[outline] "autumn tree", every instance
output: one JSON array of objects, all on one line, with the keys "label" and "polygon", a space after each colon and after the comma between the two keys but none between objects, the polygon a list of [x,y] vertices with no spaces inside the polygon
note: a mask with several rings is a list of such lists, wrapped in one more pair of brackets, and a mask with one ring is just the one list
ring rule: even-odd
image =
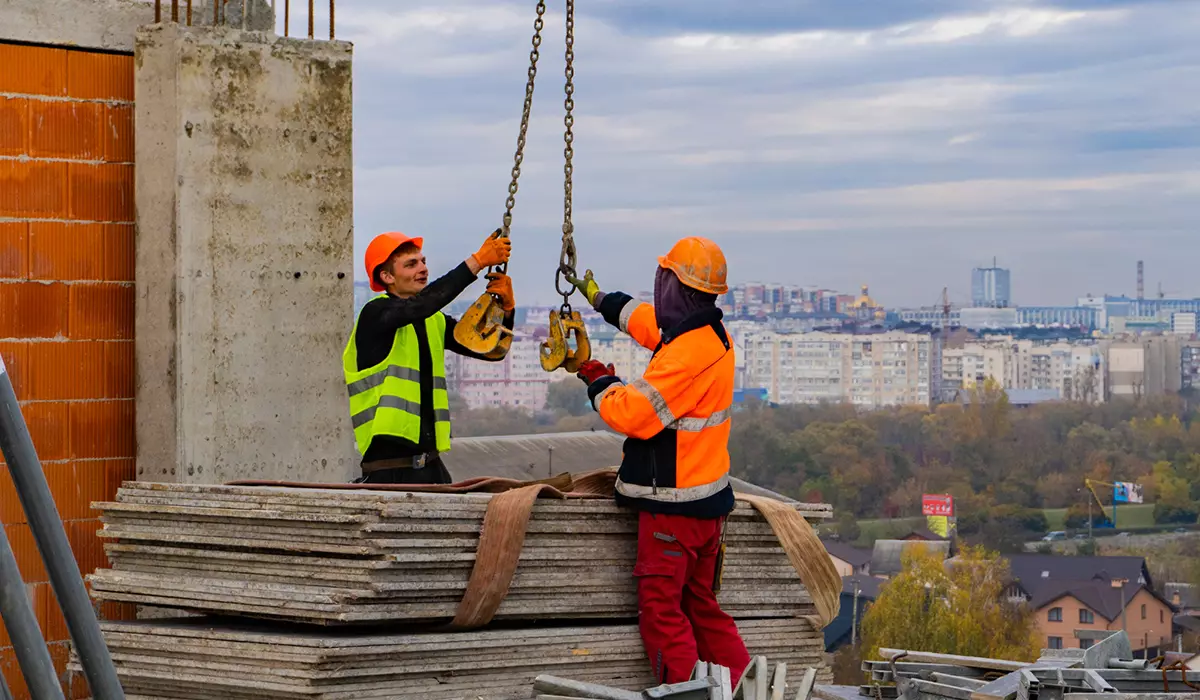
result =
[{"label": "autumn tree", "polygon": [[572,416],[582,416],[592,411],[589,402],[585,385],[577,378],[572,376],[553,382],[549,385],[545,407],[547,410],[566,414]]},{"label": "autumn tree", "polygon": [[1033,662],[1039,653],[1040,641],[1033,611],[1023,604],[1011,603],[1004,599],[1004,590],[1009,580],[1008,563],[997,554],[980,547],[967,546],[953,559],[944,562],[940,554],[919,548],[909,548],[904,553],[901,573],[883,585],[878,599],[866,612],[862,624],[866,658],[879,658],[879,648],[886,647]]}]

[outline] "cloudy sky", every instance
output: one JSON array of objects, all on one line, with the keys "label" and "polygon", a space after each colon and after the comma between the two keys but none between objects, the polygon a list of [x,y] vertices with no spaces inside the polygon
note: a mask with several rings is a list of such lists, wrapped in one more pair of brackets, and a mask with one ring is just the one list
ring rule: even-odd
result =
[{"label": "cloudy sky", "polygon": [[[650,289],[655,261],[679,237],[696,233],[717,240],[729,258],[731,280],[815,285],[849,291],[869,282],[872,294],[891,306],[935,304],[945,285],[956,303],[969,299],[970,268],[996,259],[1012,269],[1016,302],[1062,304],[1086,293],[1133,293],[1137,258],[1146,260],[1147,290],[1200,297],[1200,0],[580,0],[576,26],[575,224],[581,267],[592,267],[603,289]],[[396,229],[423,236],[435,275],[469,254],[500,223],[518,127],[536,0],[342,0],[338,6],[338,35],[355,43],[356,234],[359,257],[374,233]],[[525,165],[515,212],[513,274],[520,303],[551,303],[562,219],[563,3],[550,1]]]}]

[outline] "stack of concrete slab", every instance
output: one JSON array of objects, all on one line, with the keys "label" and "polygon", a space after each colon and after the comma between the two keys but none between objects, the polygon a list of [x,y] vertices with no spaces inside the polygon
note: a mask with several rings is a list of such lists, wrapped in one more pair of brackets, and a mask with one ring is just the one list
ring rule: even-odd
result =
[{"label": "stack of concrete slab", "polygon": [[[534,678],[544,673],[632,689],[654,685],[635,624],[576,627],[541,626],[452,633],[392,634],[303,629],[195,618],[184,621],[103,622],[103,630],[129,697],[184,700],[358,700],[364,698],[492,699],[527,698]],[[747,620],[739,625],[748,645],[757,653],[788,663],[800,679],[806,667],[820,665],[823,648],[819,637],[803,619]]]},{"label": "stack of concrete slab", "polygon": [[[527,698],[533,678],[546,674],[634,689],[654,684],[638,632],[635,582],[631,575],[636,556],[636,515],[603,498],[540,499],[534,503],[512,583],[489,628],[451,631],[446,627],[469,586],[490,493],[447,494],[274,486],[207,486],[127,482],[113,503],[99,503],[111,566],[88,577],[95,598],[194,613],[201,617],[104,623],[104,632],[128,696],[140,700],[333,700],[403,698]],[[818,679],[829,679],[821,631],[808,620],[817,614],[812,600],[767,522],[752,508],[741,503],[729,519],[721,605],[735,617],[751,652],[787,664],[800,681],[807,668],[819,668]],[[810,520],[829,518],[829,506],[797,504],[795,508]]]},{"label": "stack of concrete slab", "polygon": [[[88,578],[97,599],[206,612],[326,623],[436,621],[452,618],[470,579],[481,524],[490,494],[446,494],[130,483],[119,490],[117,503],[99,503],[112,569],[100,569]],[[636,618],[636,584],[631,576],[636,554],[636,515],[604,499],[543,500],[535,503],[514,579],[495,619],[549,619]],[[740,503],[728,522],[728,555],[720,603],[735,617],[771,618],[813,614],[812,601],[767,522],[749,506]],[[805,515],[814,518],[828,517],[828,506],[800,505]]]}]

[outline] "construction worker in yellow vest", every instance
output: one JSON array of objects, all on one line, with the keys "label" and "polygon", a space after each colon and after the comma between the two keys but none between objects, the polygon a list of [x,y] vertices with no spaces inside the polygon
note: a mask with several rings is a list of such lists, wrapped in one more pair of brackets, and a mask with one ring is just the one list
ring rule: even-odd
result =
[{"label": "construction worker in yellow vest", "polygon": [[[477,279],[480,269],[508,262],[511,251],[511,240],[492,233],[479,250],[442,277],[430,283],[422,238],[411,238],[395,231],[378,235],[369,245],[364,259],[371,290],[381,293],[362,308],[343,354],[343,366],[356,442],[362,457],[360,483],[451,484],[451,478],[438,454],[450,450],[450,420],[444,358],[446,350],[468,357],[491,361],[462,347],[453,337],[456,320],[441,311]],[[498,296],[505,312],[504,326],[512,329],[515,305],[510,277],[500,273],[489,273],[487,291]]]}]

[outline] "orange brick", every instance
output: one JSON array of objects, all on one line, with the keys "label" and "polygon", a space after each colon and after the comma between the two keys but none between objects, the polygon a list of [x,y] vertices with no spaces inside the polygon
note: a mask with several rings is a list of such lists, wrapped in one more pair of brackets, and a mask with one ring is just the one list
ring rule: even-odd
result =
[{"label": "orange brick", "polygon": [[67,164],[62,162],[0,160],[0,217],[21,218],[66,218],[68,197]]},{"label": "orange brick", "polygon": [[69,337],[73,339],[103,339],[124,340],[133,338],[135,297],[133,285],[110,283],[80,283],[70,285]]},{"label": "orange brick", "polygon": [[102,373],[105,380],[103,392],[104,398],[123,399],[135,399],[135,344],[131,341],[113,341],[104,343],[105,349],[105,365]]},{"label": "orange brick", "polygon": [[48,645],[48,649],[56,671],[56,676],[61,683],[63,681],[70,655],[69,638],[62,640],[53,640]]},{"label": "orange brick", "polygon": [[67,53],[64,49],[17,45],[0,43],[0,66],[4,66],[4,70],[0,72],[0,92],[47,96],[62,96],[66,94],[67,80]]},{"label": "orange brick", "polygon": [[68,326],[68,308],[69,298],[67,286],[62,284],[47,284],[39,282],[0,282],[0,338],[51,338],[66,334]]},{"label": "orange brick", "polygon": [[137,619],[136,614],[136,604],[108,601],[101,604],[100,610],[99,619],[104,620],[124,620],[129,621]]},{"label": "orange brick", "polygon": [[70,434],[71,456],[76,459],[121,458],[135,457],[135,413],[133,400],[113,401],[95,401],[70,404]]},{"label": "orange brick", "polygon": [[[13,386],[19,401],[29,400],[25,380],[27,369],[29,343],[24,341],[5,341],[0,343],[0,356],[3,360],[8,377]],[[0,454],[0,463],[3,463],[3,458]]]},{"label": "orange brick", "polygon": [[15,652],[12,647],[0,649],[0,671],[6,679],[14,700],[30,700],[30,694],[23,678]]},{"label": "orange brick", "polygon": [[93,164],[69,163],[70,201],[69,219],[110,222],[134,222],[134,172],[132,164]]},{"label": "orange brick", "polygon": [[27,592],[32,607],[36,616],[39,627],[43,634],[43,640],[48,626],[48,613],[53,597],[51,586],[48,582],[43,583],[35,583],[27,586]]},{"label": "orange brick", "polygon": [[102,525],[98,519],[89,520],[77,520],[64,523],[70,545],[82,575],[87,576],[99,568],[107,567],[108,561],[103,548],[103,542],[96,534]]},{"label": "orange brick", "polygon": [[[135,459],[104,460],[105,479],[104,500],[115,500],[118,490],[125,481],[135,480],[136,464]],[[96,516],[100,514],[92,510],[92,515]]]},{"label": "orange brick", "polygon": [[104,237],[105,279],[109,281],[126,282],[133,282],[135,277],[135,262],[136,258],[135,235],[135,226],[131,224],[106,224]]},{"label": "orange brick", "polygon": [[134,113],[132,105],[110,105],[106,106],[104,129],[104,159],[109,162],[134,163],[135,144],[134,137]]},{"label": "orange brick", "polygon": [[0,279],[25,279],[28,275],[28,224],[23,222],[1,222],[0,227]]},{"label": "orange brick", "polygon": [[104,237],[105,229],[103,224],[80,224],[57,222],[30,222],[29,227],[29,274],[31,279],[66,281],[94,281],[104,279],[105,255]]},{"label": "orange brick", "polygon": [[0,97],[0,155],[15,156],[27,154],[29,145],[29,100],[21,98]]},{"label": "orange brick", "polygon": [[0,466],[0,524],[7,525],[25,523],[27,519],[6,466]]},{"label": "orange brick", "polygon": [[47,620],[46,626],[43,630],[44,636],[47,641],[70,640],[69,630],[56,597],[52,589],[47,604],[47,610],[46,614]]},{"label": "orange brick", "polygon": [[31,402],[22,404],[21,410],[39,458],[43,463],[68,459],[70,438],[68,404],[61,402]]},{"label": "orange brick", "polygon": [[33,535],[27,524],[5,526],[5,532],[8,537],[20,570],[23,580],[27,583],[39,583],[48,581],[48,577]]},{"label": "orange brick", "polygon": [[73,400],[110,398],[105,395],[109,382],[106,377],[107,364],[105,343],[100,341],[38,342],[35,352],[30,355],[28,367],[28,394],[30,400]]},{"label": "orange brick", "polygon": [[72,98],[87,99],[132,101],[134,97],[134,64],[132,55],[102,53],[72,50],[67,53],[67,94]]},{"label": "orange brick", "polygon": [[102,124],[105,113],[104,105],[96,103],[65,101],[36,101],[30,104],[30,129],[29,144],[30,154],[35,157],[60,158],[79,160],[98,160],[103,157],[104,147]]},{"label": "orange brick", "polygon": [[107,485],[106,460],[88,460],[88,461],[47,463],[43,468],[60,517],[64,521],[96,518],[98,514],[92,510],[91,503],[108,500]]}]

